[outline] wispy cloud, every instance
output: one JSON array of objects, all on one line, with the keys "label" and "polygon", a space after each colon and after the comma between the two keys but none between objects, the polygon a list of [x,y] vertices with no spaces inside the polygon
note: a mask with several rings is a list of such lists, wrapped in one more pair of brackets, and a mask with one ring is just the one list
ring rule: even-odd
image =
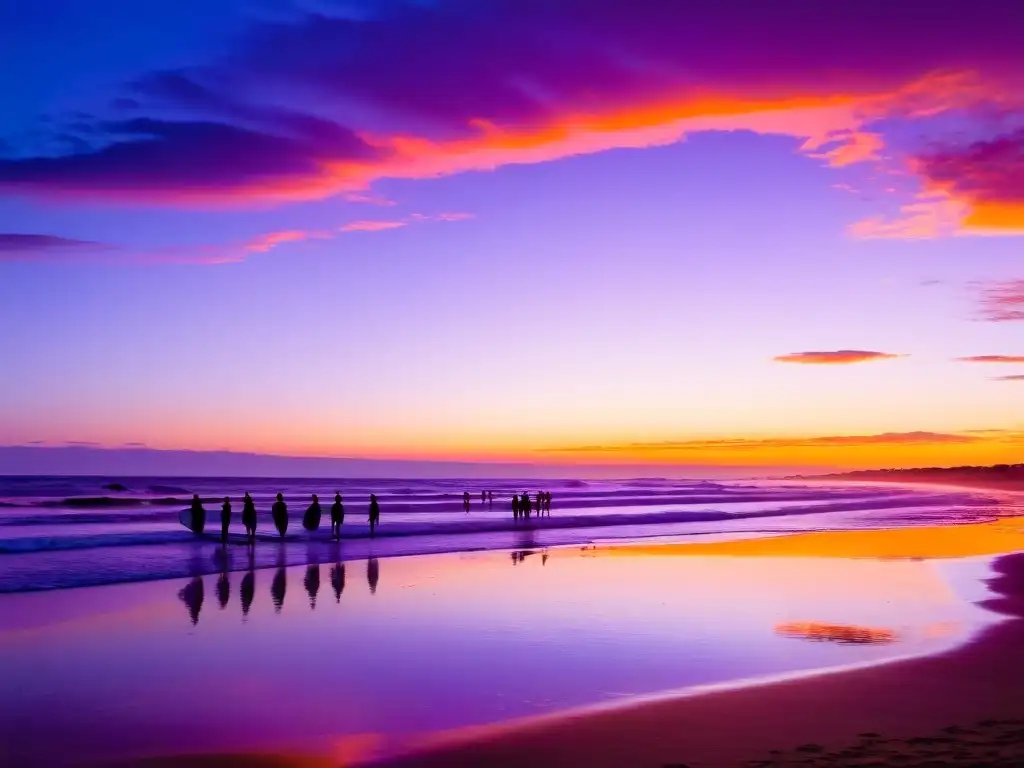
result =
[{"label": "wispy cloud", "polygon": [[688,452],[724,450],[750,450],[807,448],[856,447],[907,445],[970,444],[991,439],[981,435],[962,433],[940,433],[928,431],[915,431],[866,435],[762,438],[736,438],[647,442],[636,442],[617,444],[577,446],[541,449],[541,452],[571,453]]},{"label": "wispy cloud", "polygon": [[1024,320],[1024,279],[993,281],[981,284],[979,292],[980,316],[983,320],[994,322],[1019,321]]},{"label": "wispy cloud", "polygon": [[1024,381],[1024,374],[1019,374],[1017,375],[1009,375],[997,377],[993,380],[1002,381]]},{"label": "wispy cloud", "polygon": [[406,227],[409,222],[401,220],[358,220],[349,223],[341,227],[339,231],[344,232],[374,232],[391,230]]},{"label": "wispy cloud", "polygon": [[776,362],[803,364],[829,365],[840,364],[849,364],[905,357],[907,355],[863,350],[836,350],[834,351],[815,351],[799,352],[782,355],[773,358]]},{"label": "wispy cloud", "polygon": [[956,358],[960,362],[984,363],[1004,363],[1019,364],[1024,363],[1024,355],[978,355]]},{"label": "wispy cloud", "polygon": [[55,258],[64,258],[90,252],[109,251],[110,246],[97,242],[42,234],[0,233],[0,260],[21,260]]}]

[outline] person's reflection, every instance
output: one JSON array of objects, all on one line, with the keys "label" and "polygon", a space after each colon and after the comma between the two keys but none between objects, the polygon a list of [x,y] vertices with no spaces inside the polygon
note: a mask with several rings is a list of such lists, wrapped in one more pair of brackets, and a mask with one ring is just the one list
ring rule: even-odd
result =
[{"label": "person's reflection", "polygon": [[379,564],[377,558],[370,558],[367,562],[367,578],[371,594],[375,594],[379,578]]},{"label": "person's reflection", "polygon": [[309,597],[310,604],[310,608],[315,610],[316,604],[316,599],[320,586],[320,570],[318,564],[312,564],[307,566],[304,582],[305,589]]},{"label": "person's reflection", "polygon": [[332,586],[336,599],[336,603],[340,603],[340,599],[345,587],[346,573],[344,563],[339,562],[332,567],[331,572],[331,580]]},{"label": "person's reflection", "polygon": [[202,577],[196,576],[184,587],[179,592],[179,597],[187,606],[192,624],[197,625],[204,598],[204,583]]},{"label": "person's reflection", "polygon": [[250,567],[250,570],[243,576],[240,588],[241,605],[242,609],[243,619],[247,617],[254,598],[255,590],[255,571]]},{"label": "person's reflection", "polygon": [[228,605],[230,593],[230,584],[227,571],[222,571],[218,577],[217,586],[217,597],[220,609],[225,609]]},{"label": "person's reflection", "polygon": [[547,551],[546,551],[542,553],[542,565],[546,565],[549,556]]},{"label": "person's reflection", "polygon": [[283,567],[278,567],[273,578],[271,586],[271,592],[275,613],[280,613],[282,609],[286,591],[287,581],[286,569]]}]

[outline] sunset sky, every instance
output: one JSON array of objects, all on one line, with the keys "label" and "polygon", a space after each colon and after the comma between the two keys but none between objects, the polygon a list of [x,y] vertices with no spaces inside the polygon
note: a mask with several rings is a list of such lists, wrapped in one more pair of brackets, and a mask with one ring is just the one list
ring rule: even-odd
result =
[{"label": "sunset sky", "polygon": [[1024,3],[990,0],[921,3],[728,0],[686,3],[661,0],[35,0],[0,7],[0,444],[217,449],[301,455],[603,463],[894,466],[1024,462]]}]

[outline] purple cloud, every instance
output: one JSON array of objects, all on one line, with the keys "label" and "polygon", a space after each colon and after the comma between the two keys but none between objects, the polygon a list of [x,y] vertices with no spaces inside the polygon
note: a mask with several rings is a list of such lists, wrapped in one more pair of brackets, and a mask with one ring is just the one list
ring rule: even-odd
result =
[{"label": "purple cloud", "polygon": [[38,234],[0,233],[0,261],[61,257],[88,252],[106,250],[109,246],[95,242],[49,235]]}]

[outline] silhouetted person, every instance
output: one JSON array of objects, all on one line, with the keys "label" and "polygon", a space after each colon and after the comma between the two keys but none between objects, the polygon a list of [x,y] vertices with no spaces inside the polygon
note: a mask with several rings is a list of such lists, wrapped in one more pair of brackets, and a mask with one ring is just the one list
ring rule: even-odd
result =
[{"label": "silhouetted person", "polygon": [[203,533],[205,526],[206,513],[198,494],[194,494],[191,504],[191,514],[192,528],[195,533],[199,534]]},{"label": "silhouetted person", "polygon": [[551,502],[551,491],[544,492],[544,511],[546,515],[550,516]]},{"label": "silhouetted person", "polygon": [[204,583],[202,577],[196,576],[184,587],[179,592],[179,597],[187,606],[192,624],[197,625],[204,598]]},{"label": "silhouetted person", "polygon": [[465,491],[463,495],[463,506],[465,512],[469,512],[471,503],[470,499],[470,495],[468,491]]},{"label": "silhouetted person", "polygon": [[337,563],[332,567],[331,574],[331,581],[333,590],[336,598],[336,602],[340,604],[340,599],[345,587],[346,573],[344,563]]},{"label": "silhouetted person", "polygon": [[229,498],[225,497],[222,505],[221,516],[221,537],[222,543],[226,544],[228,539],[228,535],[231,517],[231,504]]},{"label": "silhouetted person", "polygon": [[487,497],[489,506],[493,506],[493,492],[489,491],[487,491]]},{"label": "silhouetted person", "polygon": [[524,517],[529,518],[531,513],[531,501],[529,496],[527,493],[523,493],[520,498],[520,512]]},{"label": "silhouetted person", "polygon": [[371,536],[373,536],[376,528],[379,524],[380,510],[378,501],[374,493],[370,495],[369,514],[368,514]]},{"label": "silhouetted person", "polygon": [[271,592],[275,613],[280,613],[282,608],[286,593],[287,581],[286,569],[280,566],[275,573],[271,586]]},{"label": "silhouetted person", "polygon": [[536,507],[537,515],[540,516],[543,514],[543,499],[544,497],[542,492],[537,492],[536,497]]},{"label": "silhouetted person", "polygon": [[513,495],[511,504],[514,518],[516,520],[518,520],[520,516],[520,500],[518,495]]},{"label": "silhouetted person", "polygon": [[246,491],[243,502],[242,521],[246,530],[246,534],[250,543],[254,543],[255,539],[257,523],[256,510],[253,500],[248,492]]},{"label": "silhouetted person", "polygon": [[316,599],[320,586],[320,571],[318,563],[307,566],[304,582],[305,589],[309,597],[311,609],[315,609]]},{"label": "silhouetted person", "polygon": [[303,526],[306,530],[315,531],[319,526],[322,516],[322,512],[317,494],[312,494],[312,502],[308,508],[303,518]]},{"label": "silhouetted person", "polygon": [[240,588],[240,594],[243,617],[247,616],[253,601],[255,592],[255,572],[251,569],[243,576]]},{"label": "silhouetted person", "polygon": [[272,517],[275,525],[281,537],[285,535],[288,525],[287,507],[283,499],[283,495],[279,492],[276,497],[276,501],[272,508]]},{"label": "silhouetted person", "polygon": [[340,530],[344,520],[344,508],[340,492],[336,492],[334,502],[331,508],[331,533],[334,538],[340,539]]},{"label": "silhouetted person", "polygon": [[220,609],[222,610],[226,608],[229,601],[230,593],[230,583],[227,571],[222,571],[218,578],[217,587],[217,597]]},{"label": "silhouetted person", "polygon": [[375,594],[379,578],[379,564],[377,558],[370,558],[367,563],[367,578],[371,594]]},{"label": "silhouetted person", "polygon": [[481,491],[481,505],[485,504],[487,499],[487,492],[485,491]]}]

